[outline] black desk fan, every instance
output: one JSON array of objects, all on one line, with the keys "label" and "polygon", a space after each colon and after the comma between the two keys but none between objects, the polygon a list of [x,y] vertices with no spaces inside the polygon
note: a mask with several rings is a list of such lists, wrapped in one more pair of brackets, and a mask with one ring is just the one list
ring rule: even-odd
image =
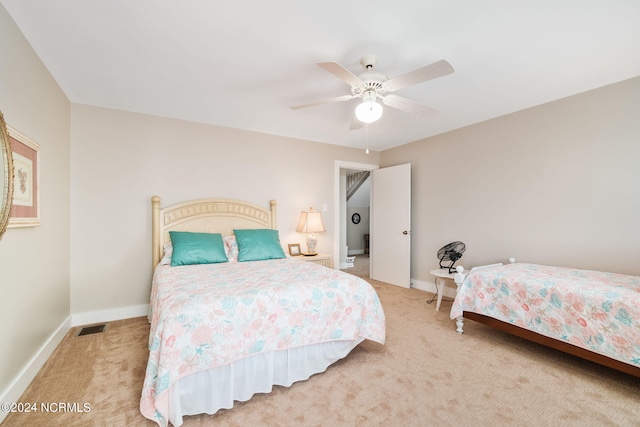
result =
[{"label": "black desk fan", "polygon": [[[440,261],[439,264],[440,268],[449,268],[449,274],[454,273],[454,265],[456,261],[460,259],[465,251],[466,247],[464,243],[460,241],[455,241],[444,246],[437,252],[437,256]],[[447,262],[451,263],[448,266],[444,265],[443,267],[443,262]]]}]

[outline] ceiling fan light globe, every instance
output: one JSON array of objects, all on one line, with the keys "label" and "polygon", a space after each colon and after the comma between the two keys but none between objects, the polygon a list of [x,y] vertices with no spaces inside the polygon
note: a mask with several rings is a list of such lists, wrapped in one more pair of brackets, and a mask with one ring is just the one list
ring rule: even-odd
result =
[{"label": "ceiling fan light globe", "polygon": [[383,109],[381,105],[374,101],[365,101],[357,106],[355,112],[356,118],[360,121],[367,124],[372,123],[380,119],[383,113]]}]

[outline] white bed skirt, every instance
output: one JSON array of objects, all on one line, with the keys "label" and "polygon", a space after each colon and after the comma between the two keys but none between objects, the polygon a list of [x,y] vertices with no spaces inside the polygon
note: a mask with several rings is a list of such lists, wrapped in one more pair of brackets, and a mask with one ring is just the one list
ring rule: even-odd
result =
[{"label": "white bed skirt", "polygon": [[258,354],[224,366],[192,374],[181,379],[168,389],[170,406],[169,419],[175,427],[183,425],[183,416],[206,413],[213,414],[219,410],[232,408],[234,401],[247,401],[256,393],[270,393],[274,384],[289,387],[295,382],[307,379],[314,374],[323,372],[332,364],[348,355],[363,339],[347,341],[335,341],[291,349]]}]

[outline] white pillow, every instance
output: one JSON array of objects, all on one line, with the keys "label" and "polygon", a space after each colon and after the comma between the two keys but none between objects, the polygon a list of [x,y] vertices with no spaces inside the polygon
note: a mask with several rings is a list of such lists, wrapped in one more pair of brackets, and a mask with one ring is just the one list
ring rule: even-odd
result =
[{"label": "white pillow", "polygon": [[235,235],[230,235],[225,237],[224,235],[223,240],[225,244],[225,249],[227,257],[229,262],[233,262],[237,261],[238,253],[239,251]]},{"label": "white pillow", "polygon": [[159,264],[160,265],[169,265],[171,264],[172,252],[172,244],[170,243],[166,243],[163,247],[164,251],[164,254]]}]

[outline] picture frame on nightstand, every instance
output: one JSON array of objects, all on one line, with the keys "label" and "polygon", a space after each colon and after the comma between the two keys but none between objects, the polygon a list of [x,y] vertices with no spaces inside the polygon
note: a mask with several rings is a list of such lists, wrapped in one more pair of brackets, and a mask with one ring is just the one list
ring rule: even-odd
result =
[{"label": "picture frame on nightstand", "polygon": [[298,256],[302,255],[300,244],[289,244],[288,247],[289,255],[292,256]]}]

